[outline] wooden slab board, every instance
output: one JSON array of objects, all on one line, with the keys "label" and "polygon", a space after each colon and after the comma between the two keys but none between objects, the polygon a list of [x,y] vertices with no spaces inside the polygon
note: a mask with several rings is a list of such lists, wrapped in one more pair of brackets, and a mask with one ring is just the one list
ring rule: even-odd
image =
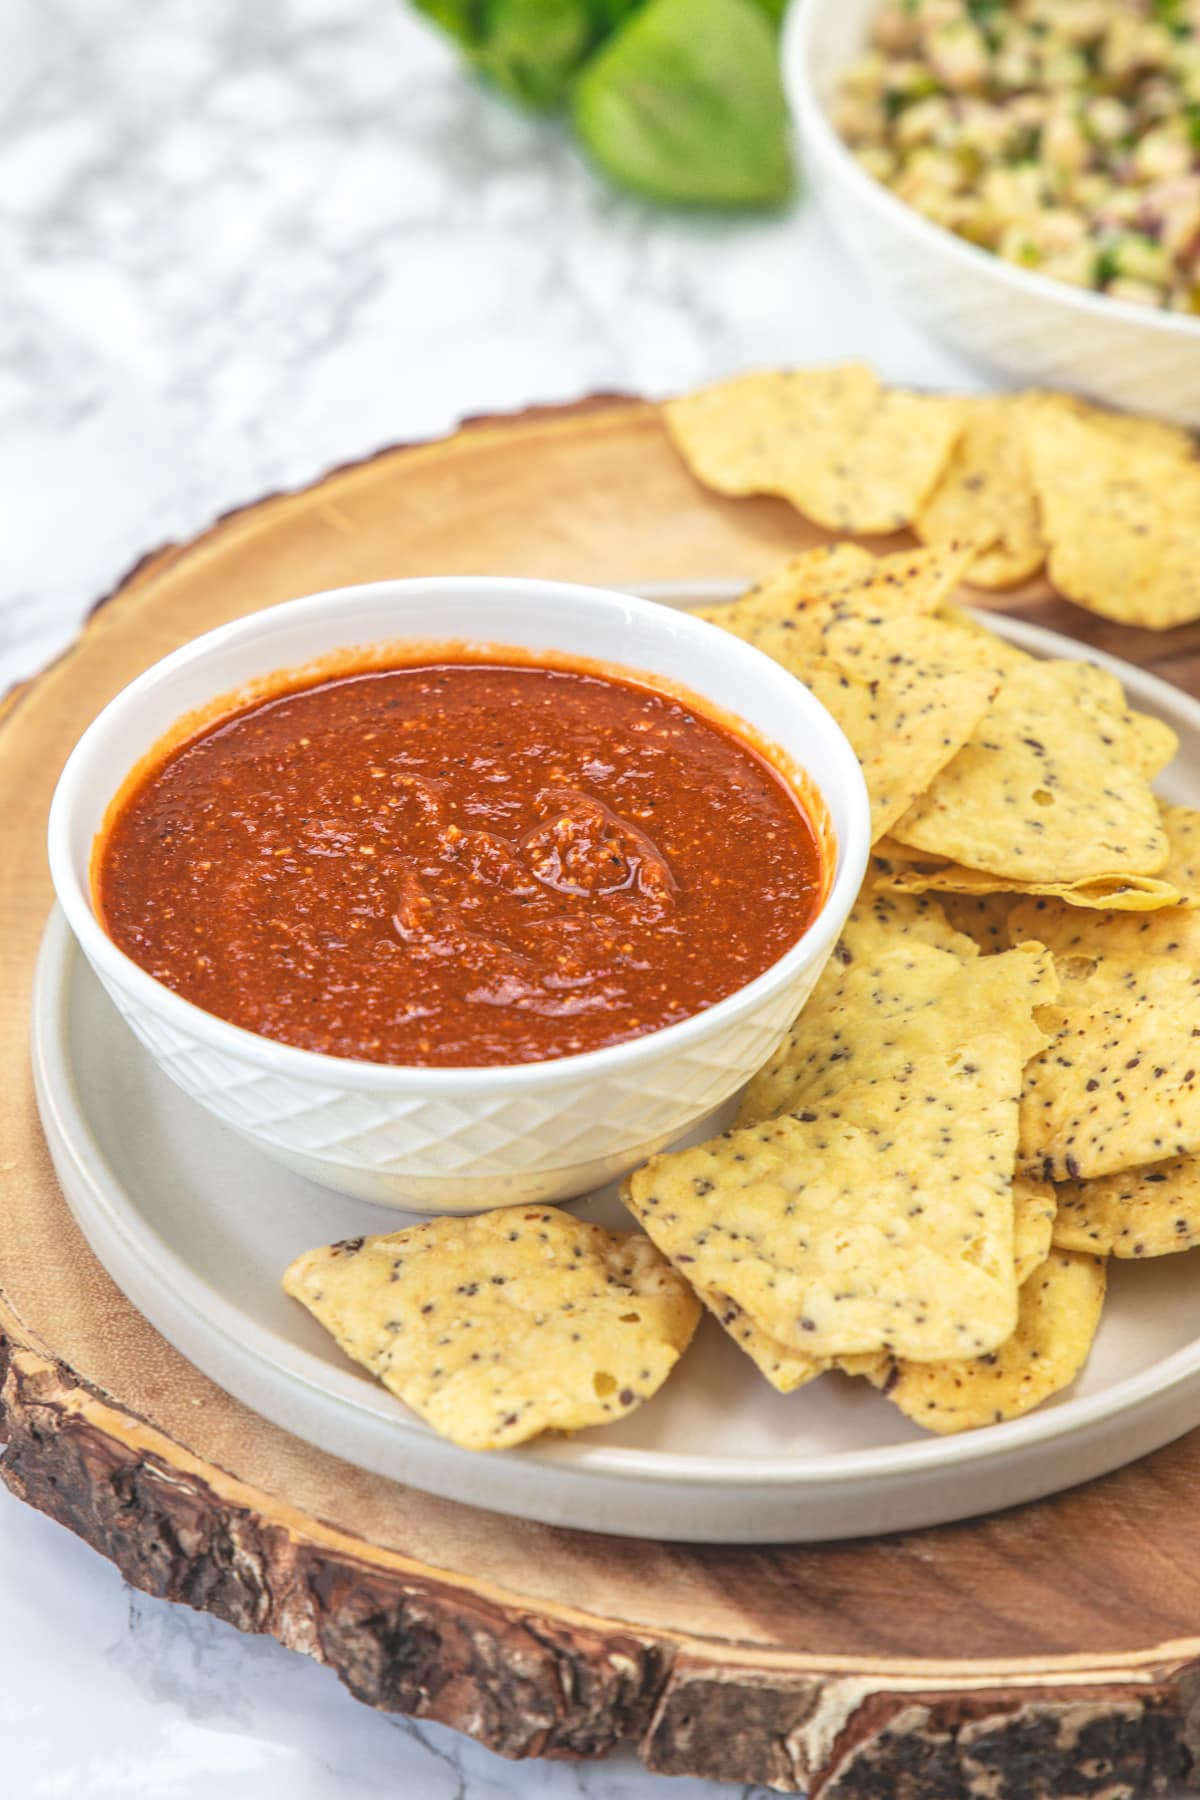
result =
[{"label": "wooden slab board", "polygon": [[[103,703],[144,666],[201,631],[258,607],[321,588],[393,576],[490,570],[601,582],[755,576],[820,537],[781,502],[718,500],[695,485],[674,456],[653,405],[606,398],[572,408],[475,423],[442,443],[397,449],[231,515],[195,542],[148,556],[94,613],[76,647],[10,700],[0,730],[0,810],[6,841],[0,901],[0,1111],[3,1478],[14,1492],[87,1539],[141,1588],[206,1610],[323,1660],[368,1704],[447,1722],[509,1756],[591,1757],[632,1739],[649,1767],[850,1800],[864,1795],[1028,1800],[1036,1794],[1140,1795],[1186,1779],[1200,1758],[1200,1432],[1100,1483],[1001,1516],[885,1540],[766,1550],[671,1546],[548,1529],[435,1500],[344,1465],[270,1426],[212,1386],[149,1327],[107,1279],[74,1227],[50,1167],[35,1111],[26,1048],[34,957],[51,898],[42,842],[50,791],[72,743]],[[1005,604],[1200,688],[1200,626],[1157,637],[1094,621],[1033,583]]]}]

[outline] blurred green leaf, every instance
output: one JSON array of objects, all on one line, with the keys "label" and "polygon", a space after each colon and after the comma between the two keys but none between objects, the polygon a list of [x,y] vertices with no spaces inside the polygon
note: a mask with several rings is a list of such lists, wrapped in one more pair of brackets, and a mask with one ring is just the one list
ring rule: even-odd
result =
[{"label": "blurred green leaf", "polygon": [[526,103],[547,108],[562,102],[573,77],[601,36],[602,28],[591,0],[485,0],[485,37],[476,56],[479,66],[501,86]]},{"label": "blurred green leaf", "polygon": [[604,25],[610,30],[616,27],[633,11],[645,1],[643,0],[597,0],[597,11]]},{"label": "blurred green leaf", "polygon": [[561,104],[578,69],[596,45],[637,0],[416,0],[417,7],[464,46],[472,63],[514,98],[539,109]]},{"label": "blurred green leaf", "polygon": [[474,45],[478,40],[481,25],[482,11],[481,0],[415,0],[416,9],[423,13],[447,33],[465,45]]},{"label": "blurred green leaf", "polygon": [[673,202],[724,205],[767,204],[782,201],[792,188],[787,111],[779,74],[776,35],[762,0],[648,0],[589,60],[574,86],[574,116],[581,139],[595,161],[618,182],[650,197]]}]

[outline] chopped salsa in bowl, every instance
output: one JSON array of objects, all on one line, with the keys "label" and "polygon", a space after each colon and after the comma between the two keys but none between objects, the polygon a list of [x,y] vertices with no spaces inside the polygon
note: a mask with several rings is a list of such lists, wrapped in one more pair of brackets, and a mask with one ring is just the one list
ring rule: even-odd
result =
[{"label": "chopped salsa in bowl", "polygon": [[1016,265],[1119,299],[1188,315],[1200,313],[1200,3],[1196,0],[883,0],[873,18],[868,47],[844,74],[832,106],[832,121],[863,167],[922,215]]}]

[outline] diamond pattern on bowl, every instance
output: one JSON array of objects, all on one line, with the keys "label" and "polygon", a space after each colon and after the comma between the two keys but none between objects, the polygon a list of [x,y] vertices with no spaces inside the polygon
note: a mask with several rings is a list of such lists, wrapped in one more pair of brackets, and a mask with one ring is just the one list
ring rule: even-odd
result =
[{"label": "diamond pattern on bowl", "polygon": [[262,1067],[141,1005],[116,983],[105,985],[128,1023],[177,1086],[278,1160],[327,1185],[390,1204],[480,1205],[478,1182],[490,1182],[488,1201],[563,1198],[622,1171],[667,1144],[736,1091],[768,1056],[820,973],[810,966],[787,988],[771,994],[748,1016],[717,1022],[713,1030],[659,1060],[582,1075],[577,1081],[496,1094],[479,1093],[466,1084],[461,1098],[435,1092],[402,1094],[354,1089]]}]

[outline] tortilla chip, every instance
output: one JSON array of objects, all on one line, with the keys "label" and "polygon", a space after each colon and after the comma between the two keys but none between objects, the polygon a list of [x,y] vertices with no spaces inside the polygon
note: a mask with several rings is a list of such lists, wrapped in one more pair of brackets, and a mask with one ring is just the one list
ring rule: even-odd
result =
[{"label": "tortilla chip", "polygon": [[1180,891],[1183,905],[1200,908],[1200,810],[1160,800],[1160,811],[1168,842],[1168,857],[1163,873]]},{"label": "tortilla chip", "polygon": [[[859,958],[874,955],[898,937],[911,938],[968,960],[978,955],[978,947],[973,939],[951,925],[942,902],[923,896],[905,896],[883,891],[873,885],[869,874],[844,924],[841,937],[833,955],[833,962],[845,965]],[[832,974],[828,967],[821,983]],[[809,1005],[819,1004],[815,994]]]},{"label": "tortilla chip", "polygon": [[1163,721],[1148,715],[1131,714],[1132,729],[1127,740],[1129,759],[1147,779],[1152,779],[1168,766],[1178,752],[1179,740],[1173,729]]},{"label": "tortilla chip", "polygon": [[1200,1157],[1185,1156],[1085,1181],[1063,1183],[1057,1190],[1058,1206],[1053,1235],[1057,1247],[1125,1259],[1153,1258],[1188,1250],[1200,1243]]},{"label": "tortilla chip", "polygon": [[[1117,681],[1103,672],[1074,661],[1029,661],[1011,669],[973,737],[892,829],[891,837],[910,851],[930,853],[973,870],[1023,883],[1073,884],[1101,877],[1156,875],[1165,861],[1168,848],[1154,795],[1144,774],[1128,765],[1129,730],[1119,720],[1129,716]],[[1114,711],[1097,718],[1105,690]]]},{"label": "tortilla chip", "polygon": [[730,1297],[718,1291],[698,1289],[699,1296],[728,1333],[778,1392],[788,1394],[807,1384],[832,1366],[829,1361],[791,1349],[759,1328]]},{"label": "tortilla chip", "polygon": [[1079,957],[1060,960],[1061,1001],[1043,1012],[1042,1021],[1054,1034],[1054,1043],[1028,1066],[1021,1113],[1021,1166],[1056,1180],[1098,1176],[1200,1150],[1200,1026],[1200,969],[1191,963],[1161,965],[1150,959],[1132,959],[1124,968]]},{"label": "tortilla chip", "polygon": [[[750,1357],[769,1382],[781,1393],[790,1393],[834,1367],[848,1374],[871,1376],[881,1361],[886,1367],[891,1359],[877,1353],[833,1359],[813,1356],[789,1348],[756,1326],[729,1297],[714,1290],[707,1293],[698,1290],[702,1299],[737,1344]],[[1019,1287],[1050,1256],[1055,1204],[1054,1189],[1048,1184],[1017,1177],[1013,1185],[1014,1217],[1014,1278]]]},{"label": "tortilla chip", "polygon": [[[1048,1260],[1054,1245],[1054,1224],[1057,1206],[1056,1191],[1052,1184],[1027,1177],[1016,1176],[1013,1183],[1014,1223],[1014,1278],[1019,1288]],[[867,1374],[869,1358],[840,1358],[837,1365],[850,1374]]]},{"label": "tortilla chip", "polygon": [[290,1265],[282,1280],[286,1292],[306,1306],[352,1359],[364,1365],[444,1437],[471,1450],[511,1447],[547,1429],[569,1431],[622,1418],[658,1389],[689,1342],[701,1312],[695,1297],[644,1236],[611,1234],[552,1207],[515,1207],[467,1218],[443,1217],[417,1227],[309,1251]]},{"label": "tortilla chip", "polygon": [[[948,1079],[960,1056],[964,1027],[977,1036],[1008,1033],[1011,1047],[1023,1063],[1044,1040],[1032,1012],[1056,991],[1049,957],[1038,945],[983,959],[974,943],[948,926],[938,907],[864,891],[852,911],[838,946],[788,1042],[748,1087],[741,1118],[755,1121],[803,1107],[793,1124],[809,1126],[838,1118],[855,1124],[901,1103],[906,1088]],[[791,1391],[827,1367],[828,1353],[807,1352],[808,1337],[781,1336],[775,1315],[755,1311],[752,1299],[709,1267],[709,1258],[679,1238],[680,1204],[672,1188],[669,1205],[647,1197],[644,1170],[626,1184],[626,1203],[696,1287],[703,1300],[779,1391]],[[1016,1222],[1010,1255],[1022,1273],[1047,1253],[1054,1198],[1040,1183],[1023,1183],[1009,1190],[1008,1218]],[[754,1182],[735,1166],[748,1158],[738,1145],[746,1139],[755,1165],[763,1160],[762,1139],[752,1130],[729,1134],[705,1149],[730,1160],[735,1190]],[[706,1200],[697,1236],[719,1236],[727,1213]],[[805,1205],[777,1195],[764,1214],[769,1237],[772,1214],[804,1219]],[[684,1206],[717,1190],[710,1174],[693,1175],[690,1196],[683,1167]],[[795,1230],[777,1218],[782,1233],[784,1265]],[[688,1153],[656,1160],[669,1173]],[[837,1236],[836,1207],[825,1224]],[[760,1226],[746,1236],[760,1244],[764,1234]],[[808,1146],[803,1132],[795,1146],[802,1156]],[[784,1188],[793,1172],[785,1167],[779,1177]],[[729,1255],[731,1246],[718,1242],[717,1255]]]},{"label": "tortilla chip", "polygon": [[826,633],[827,657],[810,673],[809,686],[840,725],[860,761],[871,804],[873,840],[887,833],[971,736],[989,708],[1001,680],[983,640],[967,639],[935,619],[895,619],[876,626],[853,620],[840,621]]},{"label": "tortilla chip", "polygon": [[[1100,1176],[1200,1150],[1200,910],[1185,906],[1137,916],[1113,912],[1085,915],[1050,901],[1024,901],[1010,916],[1010,935],[1036,937],[1053,951],[1061,984],[1059,999],[1038,1016],[1055,1041],[1028,1066],[1022,1106],[1021,1155],[1023,1166],[1061,1180]],[[1190,808],[1163,808],[1173,853],[1167,869],[1188,885],[1194,872],[1196,817]]]},{"label": "tortilla chip", "polygon": [[1048,944],[1059,957],[1105,958],[1119,965],[1131,958],[1192,958],[1200,963],[1200,812],[1189,807],[1159,802],[1160,816],[1169,851],[1160,879],[1178,896],[1177,903],[1141,914],[1126,906],[1116,906],[1098,916],[1084,916],[1070,904],[1052,897],[1021,899],[1008,914],[1009,942],[1033,938]]},{"label": "tortilla chip", "polygon": [[1015,902],[1013,896],[1002,893],[987,895],[957,894],[942,894],[940,901],[946,920],[954,929],[970,938],[984,954],[988,954],[1007,949],[1011,942],[1008,929],[1009,917]]},{"label": "tortilla chip", "polygon": [[1030,462],[1048,546],[1048,570],[1055,585],[1076,604],[1123,623],[1160,630],[1200,618],[1200,460],[1154,440],[1130,446],[1128,420],[1114,430],[1111,417],[1103,423],[1048,402],[1033,413],[1026,428]]},{"label": "tortilla chip", "polygon": [[951,867],[950,860],[932,853],[918,853],[894,839],[889,834],[874,844],[870,867],[873,873],[873,877],[881,891],[895,891],[890,879],[893,864],[907,865],[918,859],[922,867]]},{"label": "tortilla chip", "polygon": [[1124,760],[1149,780],[1168,765],[1178,751],[1179,741],[1174,729],[1156,716],[1135,712],[1130,706],[1118,679],[1108,670],[1077,658],[1071,663],[1070,699],[1095,728],[1110,751]]},{"label": "tortilla chip", "polygon": [[1051,1252],[1057,1205],[1056,1191],[1051,1183],[1017,1175],[1013,1185],[1014,1209],[1014,1258],[1015,1278],[1019,1287],[1046,1261]]},{"label": "tortilla chip", "polygon": [[[968,868],[928,852],[916,852],[886,834],[874,844],[867,876],[877,894],[889,893],[896,898],[931,899],[935,895],[948,919],[953,908],[993,908],[992,920],[1002,917],[1026,896],[1059,900],[1066,906],[1094,910],[1144,912],[1190,904],[1187,893],[1174,883],[1169,859],[1161,875],[1154,877],[1117,875],[1072,882],[1025,882]],[[970,913],[959,912],[957,922],[961,923]],[[1158,803],[1165,829],[1165,809]],[[1000,947],[1008,947],[1009,939],[1005,938]]]},{"label": "tortilla chip", "polygon": [[701,604],[690,608],[697,616],[748,639],[762,626],[792,621],[793,628],[802,630],[810,617],[827,618],[847,593],[859,591],[870,581],[874,570],[884,559],[853,543],[841,541],[819,545],[800,553],[732,599]]},{"label": "tortilla chip", "polygon": [[925,1359],[993,1350],[1012,1332],[1016,1315],[1012,1185],[1022,1054],[1015,1035],[970,1036],[968,1028],[950,1059],[931,1056],[877,1082],[858,1082],[804,1113],[734,1131],[693,1149],[657,1156],[631,1177],[628,1192],[632,1211],[664,1254],[702,1289],[728,1295],[759,1329],[791,1349],[820,1357],[859,1354],[881,1349]]},{"label": "tortilla chip", "polygon": [[[1140,1027],[1100,996],[1091,1012],[1079,1008],[1058,1016],[1078,1021],[1057,1039],[1045,1062],[1034,1061],[1022,1106],[1021,1155],[1023,1166],[1059,1181],[1095,1177],[1136,1167],[1143,1162],[1200,1152],[1200,1100],[1197,1096],[1195,1060],[1173,1070],[1172,1062],[1181,1053],[1195,1057],[1194,1030],[1179,1014],[1188,1002],[1194,1011],[1200,995],[1200,979],[1177,984],[1182,991],[1164,996],[1136,991],[1147,1018]],[[1149,1037],[1147,1027],[1160,1033],[1156,1042]]]},{"label": "tortilla chip", "polygon": [[1026,437],[1026,427],[1035,417],[1065,416],[1079,420],[1129,454],[1140,455],[1144,450],[1179,457],[1193,454],[1193,441],[1181,428],[1110,411],[1071,397],[1029,393],[967,398],[963,430],[938,483],[913,522],[917,535],[928,544],[955,538],[983,545],[966,577],[973,587],[1006,589],[1034,575],[1045,560],[1046,548]]},{"label": "tortilla chip", "polygon": [[823,631],[834,621],[850,616],[879,623],[891,618],[935,614],[960,582],[973,554],[970,546],[950,545],[908,550],[877,556],[851,543],[819,547],[803,554],[732,602],[695,607],[695,614],[774,654],[776,649],[793,664],[821,651]]},{"label": "tortilla chip", "polygon": [[1051,957],[1033,943],[995,956],[966,959],[916,940],[899,938],[846,965],[835,959],[779,1049],[746,1087],[737,1121],[741,1126],[820,1106],[852,1083],[872,1083],[901,1074],[918,1063],[950,1062],[966,1032],[981,1034],[1009,1029],[1025,1063],[1047,1044],[1046,1035],[1033,1023],[1033,1009],[1052,1000],[1057,990]]},{"label": "tortilla chip", "polygon": [[[979,954],[975,942],[950,926],[939,902],[922,897],[897,896],[874,889],[868,878],[850,911],[837,944],[795,1028],[745,1089],[738,1123],[752,1123],[785,1110],[786,1097],[792,1090],[790,1071],[795,1065],[801,1035],[814,1029],[806,1020],[835,1027],[843,1014],[847,977],[852,968],[871,964],[897,946],[926,946],[969,962]],[[774,1096],[783,1095],[782,1103],[775,1109]]]},{"label": "tortilla chip", "polygon": [[1005,672],[1024,663],[1038,659],[994,631],[989,624],[987,611],[977,612],[947,601],[939,607],[936,616],[948,623],[954,624],[968,633],[986,638],[992,643],[998,666]]},{"label": "tortilla chip", "polygon": [[901,862],[888,856],[876,864],[877,885],[899,895],[914,896],[938,894],[945,900],[955,895],[984,897],[1001,894],[1011,899],[1032,895],[1062,899],[1065,904],[1078,909],[1120,910],[1138,914],[1177,907],[1183,896],[1171,883],[1159,877],[1108,875],[1072,882],[1020,882],[1010,877],[993,875],[951,863]]},{"label": "tortilla chip", "polygon": [[1018,1323],[1012,1336],[994,1354],[937,1364],[882,1358],[869,1377],[906,1416],[929,1431],[946,1434],[1020,1417],[1072,1383],[1085,1364],[1099,1323],[1106,1287],[1105,1263],[1098,1257],[1057,1251],[1021,1287]]},{"label": "tortilla chip", "polygon": [[1032,576],[1044,562],[1045,549],[1024,439],[1024,420],[1030,397],[1017,394],[965,400],[964,428],[933,491],[920,508],[913,523],[916,533],[926,544],[964,539],[982,546],[966,577],[972,585],[987,588],[1008,588]]},{"label": "tortilla chip", "polygon": [[934,608],[959,578],[967,560],[963,549],[951,547],[878,558],[821,554],[799,559],[772,581],[731,606],[702,609],[704,616],[752,642],[806,683],[839,723],[859,758],[871,799],[873,836],[882,836],[970,737],[987,710],[999,684],[992,648],[995,641],[919,615]]},{"label": "tortilla chip", "polygon": [[1179,739],[1173,728],[1153,715],[1137,713],[1130,708],[1119,681],[1108,671],[1083,661],[1074,663],[1073,697],[1080,708],[1092,722],[1110,750],[1149,780],[1155,776],[1171,762],[1179,749]]},{"label": "tortilla chip", "polygon": [[665,403],[666,427],[693,474],[708,486],[728,495],[771,494],[782,496],[818,525],[852,534],[892,532],[910,523],[938,480],[963,424],[962,401],[886,389],[866,364],[850,363],[832,367],[746,374]]},{"label": "tortilla chip", "polygon": [[1186,428],[1160,420],[1121,411],[1073,395],[1047,391],[1035,391],[1025,397],[1031,404],[1025,415],[1027,420],[1039,413],[1044,417],[1053,415],[1077,419],[1088,425],[1091,430],[1122,446],[1128,453],[1137,454],[1146,451],[1186,458],[1196,454],[1196,439]]},{"label": "tortilla chip", "polygon": [[[798,556],[734,600],[701,605],[690,609],[699,617],[753,643],[756,632],[767,626],[784,625],[804,634],[813,620],[822,625],[847,593],[861,592],[870,582],[878,564],[892,559],[875,558],[869,551],[849,543],[835,543],[816,547]],[[816,647],[815,635],[810,641],[810,647]]]}]

